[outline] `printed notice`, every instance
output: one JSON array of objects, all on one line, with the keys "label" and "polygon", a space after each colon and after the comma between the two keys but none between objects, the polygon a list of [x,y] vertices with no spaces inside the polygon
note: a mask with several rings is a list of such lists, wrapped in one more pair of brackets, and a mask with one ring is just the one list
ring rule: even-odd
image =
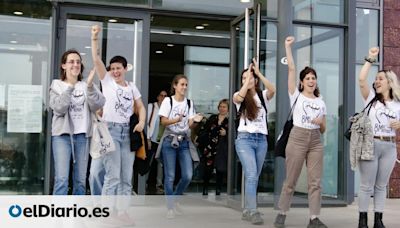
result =
[{"label": "printed notice", "polygon": [[42,100],[43,96],[42,91],[42,85],[8,85],[8,102],[7,125],[7,132],[22,133],[40,133],[42,130]]},{"label": "printed notice", "polygon": [[5,91],[6,85],[2,84],[0,84],[0,108],[5,108],[5,98],[6,100],[5,95],[6,94]]}]

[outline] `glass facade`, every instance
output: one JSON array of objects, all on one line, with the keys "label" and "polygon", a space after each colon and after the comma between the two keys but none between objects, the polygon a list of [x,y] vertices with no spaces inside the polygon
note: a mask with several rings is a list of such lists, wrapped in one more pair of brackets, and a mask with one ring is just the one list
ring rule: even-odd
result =
[{"label": "glass facade", "polygon": [[[215,113],[218,100],[229,97],[230,83],[231,51],[229,45],[232,39],[236,39],[239,45],[235,51],[238,56],[243,56],[244,42],[243,38],[244,22],[237,23],[237,37],[230,37],[230,23],[238,16],[243,14],[246,7],[251,7],[257,2],[263,3],[260,42],[260,69],[274,83],[287,75],[279,75],[278,47],[281,41],[277,39],[282,31],[278,11],[278,0],[241,2],[237,1],[135,0],[101,1],[84,0],[54,1],[56,10],[67,6],[75,10],[69,11],[65,15],[53,14],[51,2],[38,0],[27,3],[0,3],[0,62],[5,76],[0,78],[0,194],[42,194],[47,192],[49,187],[44,183],[51,182],[50,120],[47,104],[50,81],[58,76],[53,69],[57,69],[57,51],[74,48],[81,52],[86,69],[85,76],[92,65],[90,54],[90,25],[97,24],[106,29],[100,34],[102,58],[107,61],[116,54],[125,56],[133,67],[127,78],[144,87],[140,88],[146,100],[153,101],[160,89],[169,89],[168,83],[175,74],[184,73],[189,77],[189,98],[194,100],[198,112]],[[339,199],[343,195],[341,175],[349,175],[340,171],[340,154],[348,151],[340,148],[343,143],[341,127],[348,117],[339,116],[341,107],[350,99],[354,99],[358,110],[362,106],[357,85],[350,85],[355,87],[355,98],[343,97],[343,84],[350,75],[345,74],[346,67],[355,67],[357,74],[369,47],[379,45],[379,8],[356,8],[356,27],[350,28],[346,17],[348,2],[343,0],[293,0],[287,8],[293,9],[293,21],[288,25],[296,38],[294,54],[298,72],[307,65],[316,68],[318,75],[318,83],[328,110],[327,121],[328,129],[323,137],[325,153],[324,160],[323,195]],[[276,191],[274,184],[275,173],[284,169],[276,169],[272,151],[275,140],[276,126],[285,116],[279,116],[275,97],[270,103],[268,112],[269,140],[269,150],[260,179],[259,190],[262,194]],[[32,102],[40,101],[40,109],[18,105],[15,101],[23,98],[22,93],[37,93]],[[240,166],[236,158],[233,178],[235,193],[240,193]],[[356,31],[356,46],[345,50],[348,41],[346,35],[351,28]],[[305,192],[306,180],[303,172],[296,190],[299,194]],[[356,52],[356,64],[343,62],[349,51]],[[137,9],[150,17],[150,23],[134,17]],[[248,59],[254,56],[254,33],[250,38]],[[18,127],[8,113],[19,114],[23,120]],[[244,69],[243,58],[235,63],[238,69]],[[250,22],[253,33],[256,18],[252,15]],[[287,91],[279,90],[275,96],[287,96]],[[130,16],[118,16],[119,11],[128,12]],[[378,62],[369,79],[373,80],[373,76],[378,69]],[[52,50],[52,43],[57,43],[60,50]],[[82,6],[91,8],[86,12],[78,11]],[[147,74],[142,74],[144,68],[150,68]],[[107,10],[99,5],[108,5]],[[148,41],[151,46],[143,46]]]},{"label": "glass facade", "polygon": [[49,138],[48,114],[47,103],[48,91],[47,86],[50,80],[51,52],[51,8],[49,3],[42,2],[38,4],[21,3],[9,4],[1,3],[0,28],[0,65],[2,69],[2,75],[0,79],[0,194],[43,194],[45,187],[46,171],[50,167],[45,162],[46,153],[50,152],[46,149]]}]

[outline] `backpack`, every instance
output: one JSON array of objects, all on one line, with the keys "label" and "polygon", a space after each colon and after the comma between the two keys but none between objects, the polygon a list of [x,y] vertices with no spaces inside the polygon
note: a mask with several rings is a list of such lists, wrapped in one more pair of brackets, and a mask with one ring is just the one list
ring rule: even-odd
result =
[{"label": "backpack", "polygon": [[[361,112],[350,117],[351,125],[350,132],[351,130],[350,145],[350,150],[349,148],[350,155],[350,159],[351,167],[354,171],[357,166],[358,160],[374,160],[373,149],[373,141],[374,135],[372,125],[369,116],[369,111],[371,107],[373,102],[370,102],[365,109]],[[367,112],[366,109],[370,106]]]},{"label": "backpack", "polygon": [[[245,109],[245,105],[243,105],[243,102],[242,102],[239,109],[236,114],[235,122],[236,130],[239,126],[240,120],[242,113]],[[265,101],[263,96],[262,91],[257,91],[257,95],[259,98],[263,107],[264,107],[266,114],[266,123],[268,123],[267,118],[268,110],[267,110]],[[246,120],[245,121],[245,125],[247,125]]]}]

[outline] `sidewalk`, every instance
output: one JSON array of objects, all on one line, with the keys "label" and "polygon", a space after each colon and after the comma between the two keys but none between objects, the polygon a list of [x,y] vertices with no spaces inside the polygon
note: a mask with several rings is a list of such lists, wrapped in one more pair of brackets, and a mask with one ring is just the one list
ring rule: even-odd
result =
[{"label": "sidewalk", "polygon": [[[199,198],[194,199],[185,199],[180,201],[185,215],[176,216],[174,219],[167,219],[165,205],[147,205],[131,207],[132,210],[130,214],[135,217],[136,227],[161,227],[165,228],[170,227],[176,228],[180,227],[185,228],[229,228],[260,227],[274,227],[273,224],[277,212],[272,208],[260,208],[260,211],[263,213],[264,225],[260,226],[256,226],[241,220],[241,212],[229,208],[220,204],[216,204],[206,200],[201,201]],[[346,207],[338,207],[322,208],[320,219],[330,228],[356,228],[358,224],[358,215],[357,204],[355,203]],[[384,223],[387,228],[396,228],[400,227],[400,199],[387,199],[384,216]],[[286,227],[297,228],[303,228],[307,226],[308,222],[308,208],[294,208],[289,211],[286,221]],[[369,212],[369,227],[373,227],[373,212]]]}]

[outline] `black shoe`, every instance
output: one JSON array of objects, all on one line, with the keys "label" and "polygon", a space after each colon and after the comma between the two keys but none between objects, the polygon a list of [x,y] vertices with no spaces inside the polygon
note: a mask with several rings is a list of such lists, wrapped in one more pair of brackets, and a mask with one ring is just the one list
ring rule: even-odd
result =
[{"label": "black shoe", "polygon": [[216,194],[217,196],[221,194],[221,191],[218,189],[216,189]]},{"label": "black shoe", "polygon": [[203,188],[203,194],[202,192],[203,196],[209,195],[208,194],[208,188]]},{"label": "black shoe", "polygon": [[280,214],[279,213],[276,217],[274,224],[275,228],[283,228],[285,227],[285,223],[286,215]]},{"label": "black shoe", "polygon": [[358,228],[368,228],[368,221],[367,212],[360,212],[359,215],[359,219]]},{"label": "black shoe", "polygon": [[328,228],[325,224],[320,221],[319,218],[317,218],[310,220],[310,221],[307,227],[308,228]]},{"label": "black shoe", "polygon": [[383,213],[381,212],[375,212],[374,223],[374,228],[385,228],[385,227],[382,221]]}]

